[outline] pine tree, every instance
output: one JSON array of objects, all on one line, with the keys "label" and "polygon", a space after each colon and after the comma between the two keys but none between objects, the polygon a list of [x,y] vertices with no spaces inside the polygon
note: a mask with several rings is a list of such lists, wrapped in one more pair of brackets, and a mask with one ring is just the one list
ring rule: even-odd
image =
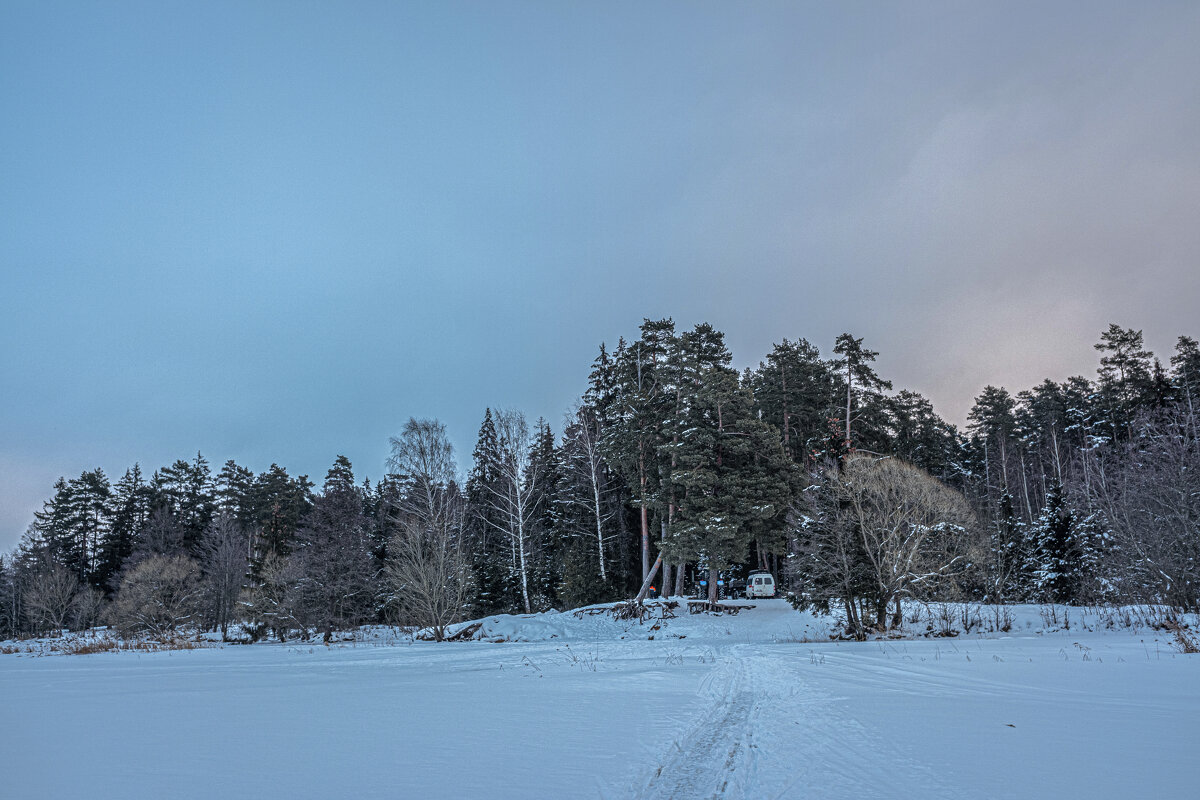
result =
[{"label": "pine tree", "polygon": [[79,478],[71,480],[72,487],[71,522],[76,543],[76,550],[80,558],[78,576],[80,583],[95,583],[101,541],[107,534],[109,526],[109,505],[112,492],[109,480],[101,468],[90,471],[84,471]]},{"label": "pine tree", "polygon": [[1176,349],[1170,360],[1172,369],[1171,378],[1176,387],[1181,401],[1191,414],[1196,414],[1200,409],[1200,346],[1195,339],[1187,336],[1180,336],[1177,342]]},{"label": "pine tree", "polygon": [[35,520],[31,528],[33,536],[26,549],[39,560],[61,565],[77,576],[84,572],[87,557],[80,547],[73,528],[74,485],[61,476],[55,483],[53,496],[43,504],[43,509],[35,513]]},{"label": "pine tree", "polygon": [[531,489],[535,511],[531,520],[530,536],[532,607],[537,610],[543,610],[559,604],[557,589],[563,578],[563,564],[570,536],[561,498],[564,480],[561,454],[550,425],[540,417],[536,423],[527,479],[538,481]]},{"label": "pine tree", "polygon": [[663,472],[657,458],[663,439],[663,423],[673,402],[668,377],[674,372],[671,367],[672,353],[677,345],[673,320],[668,319],[643,321],[639,340],[617,352],[614,367],[616,386],[613,419],[606,429],[604,456],[631,489],[632,498],[639,515],[642,579],[647,576],[651,566],[650,543],[650,515],[658,503],[657,484]]},{"label": "pine tree", "polygon": [[[854,338],[848,332],[837,336],[834,352],[842,357],[831,362],[841,370],[845,403],[844,408],[845,443],[846,449],[871,449],[881,452],[886,446],[886,419],[883,402],[882,392],[892,388],[891,382],[881,379],[870,365],[877,359],[878,352],[863,348],[863,338]],[[859,431],[856,439],[853,435],[854,422],[858,423]]]},{"label": "pine tree", "polygon": [[321,495],[316,498],[298,530],[295,549],[290,558],[297,564],[294,605],[298,619],[321,630],[325,642],[329,642],[335,629],[361,624],[373,610],[371,556],[366,521],[350,463],[344,456],[339,456],[327,474]]},{"label": "pine tree", "polygon": [[930,402],[919,394],[906,390],[901,390],[887,402],[890,415],[891,440],[890,453],[921,468],[943,481],[948,483],[962,475],[958,457],[959,447],[959,438],[955,429],[936,414]]},{"label": "pine tree", "polygon": [[703,323],[680,337],[681,375],[684,397],[679,417],[666,426],[672,443],[662,445],[674,464],[667,489],[678,499],[678,514],[670,526],[663,552],[676,560],[701,561],[708,570],[709,597],[715,601],[718,572],[746,559],[752,540],[769,549],[782,547],[784,526],[783,517],[790,500],[789,472],[778,429],[759,419],[751,391],[740,382],[738,373],[729,367],[730,358],[722,334]]},{"label": "pine tree", "polygon": [[836,393],[837,381],[828,364],[821,359],[817,348],[802,338],[793,343],[784,338],[782,343],[774,345],[773,350],[751,375],[749,384],[763,419],[780,430],[784,450],[792,461],[801,464],[811,461],[823,447],[829,418],[838,416]]},{"label": "pine tree", "polygon": [[1101,358],[1099,372],[1099,401],[1105,409],[1111,436],[1115,440],[1127,440],[1130,436],[1132,423],[1139,409],[1147,405],[1153,377],[1152,355],[1144,349],[1142,330],[1123,329],[1113,323],[1101,336],[1101,340],[1094,348],[1104,354]]},{"label": "pine tree", "polygon": [[252,550],[251,573],[257,579],[261,576],[264,563],[268,556],[284,557],[291,552],[298,527],[312,504],[311,483],[304,474],[293,479],[282,467],[273,463],[268,470],[257,476],[249,494],[249,514],[255,534]]},{"label": "pine tree", "polygon": [[250,507],[251,501],[251,491],[254,484],[255,476],[251,470],[237,464],[233,459],[226,461],[215,480],[216,509],[232,514],[244,527],[252,524]]},{"label": "pine tree", "polygon": [[183,545],[188,554],[193,554],[217,507],[214,485],[207,460],[198,452],[192,463],[179,459],[171,465],[156,472],[150,482],[154,495],[153,506],[167,509],[176,519],[183,534]]}]

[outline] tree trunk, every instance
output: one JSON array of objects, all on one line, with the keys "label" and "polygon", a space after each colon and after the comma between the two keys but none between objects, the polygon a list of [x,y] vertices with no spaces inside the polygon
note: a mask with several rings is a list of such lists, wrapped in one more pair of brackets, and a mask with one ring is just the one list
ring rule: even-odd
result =
[{"label": "tree trunk", "polygon": [[718,602],[718,571],[715,567],[709,566],[708,589],[708,599],[710,603],[715,604]]},{"label": "tree trunk", "polygon": [[862,638],[862,632],[860,622],[854,602],[850,599],[844,599],[844,604],[846,615],[848,632],[857,639]]},{"label": "tree trunk", "polygon": [[642,585],[635,599],[638,602],[644,601],[652,581],[658,570],[662,562],[662,555],[661,552],[644,579]]},{"label": "tree trunk", "polygon": [[684,581],[685,583],[686,562],[682,560],[678,563],[676,570],[674,596],[682,596],[685,590]]},{"label": "tree trunk", "polygon": [[527,571],[525,547],[525,541],[522,518],[518,523],[518,539],[519,565],[521,581],[522,596],[524,611],[527,614],[531,613],[531,609],[528,590]]},{"label": "tree trunk", "polygon": [[607,583],[604,548],[604,543],[599,486],[593,467],[593,478],[592,483],[593,489],[594,511],[596,519],[596,528],[598,543],[598,551],[599,573],[602,581]]},{"label": "tree trunk", "polygon": [[644,455],[639,455],[639,465],[641,496],[640,505],[642,577],[644,581],[649,574],[650,564],[649,529],[646,490],[647,479],[645,474]]},{"label": "tree trunk", "polygon": [[847,388],[845,437],[846,439],[846,448],[849,452],[851,445],[851,409],[852,387],[852,375],[849,364],[849,356],[847,356]]},{"label": "tree trunk", "polygon": [[[665,560],[662,565],[662,570],[663,574],[662,581],[662,590],[659,594],[665,597],[669,595],[672,577],[671,564]],[[661,518],[661,540],[665,543],[667,536],[667,522],[666,518]]]}]

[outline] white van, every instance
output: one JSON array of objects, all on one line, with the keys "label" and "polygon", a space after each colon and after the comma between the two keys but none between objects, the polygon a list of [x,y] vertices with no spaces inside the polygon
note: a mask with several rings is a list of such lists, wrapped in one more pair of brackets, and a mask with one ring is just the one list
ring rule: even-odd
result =
[{"label": "white van", "polygon": [[756,571],[749,574],[746,583],[746,598],[773,597],[776,592],[775,583],[772,574],[762,571]]}]

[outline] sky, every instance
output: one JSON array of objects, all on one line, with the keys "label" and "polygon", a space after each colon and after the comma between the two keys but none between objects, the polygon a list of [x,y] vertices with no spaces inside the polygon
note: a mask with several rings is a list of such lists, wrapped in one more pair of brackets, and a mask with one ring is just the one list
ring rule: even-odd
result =
[{"label": "sky", "polygon": [[411,415],[446,422],[464,470],[485,408],[517,408],[556,425],[582,391],[599,343],[634,336],[641,319],[671,316],[683,328],[706,320],[725,332],[737,366],[755,365],[778,340],[805,337],[826,353],[844,330],[879,352],[880,375],[930,398],[941,415],[960,424],[983,385],[1024,389],[1044,379],[1095,373],[1098,335],[1111,323],[1144,330],[1148,346],[1166,359],[1180,334],[1200,336],[1200,3],[537,2],[337,3],[31,2],[0,2],[0,553],[13,547],[58,478],[101,466],[114,480],[136,461],[148,472],[201,451],[214,467],[231,458],[259,472],[274,462],[320,481],[337,454],[349,456],[359,477],[383,474],[389,439]]}]

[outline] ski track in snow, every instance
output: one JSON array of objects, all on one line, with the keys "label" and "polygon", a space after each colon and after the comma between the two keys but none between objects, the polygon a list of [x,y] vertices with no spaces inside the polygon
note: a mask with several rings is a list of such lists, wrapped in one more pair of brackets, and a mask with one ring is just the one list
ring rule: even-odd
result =
[{"label": "ski track in snow", "polygon": [[698,798],[859,798],[867,796],[932,796],[953,790],[929,767],[904,755],[886,740],[841,710],[841,698],[830,695],[803,680],[797,657],[778,652],[765,653],[756,645],[735,645],[722,650],[718,667],[701,688],[705,705],[670,747],[649,779],[630,795],[642,799],[692,800]]},{"label": "ski track in snow", "polygon": [[669,800],[724,796],[739,767],[748,770],[752,767],[752,728],[758,700],[751,684],[753,672],[742,658],[724,658],[716,673],[706,679],[702,694],[708,696],[709,704],[681,737],[673,743],[666,760],[658,769],[640,794],[641,798],[665,798]]}]

